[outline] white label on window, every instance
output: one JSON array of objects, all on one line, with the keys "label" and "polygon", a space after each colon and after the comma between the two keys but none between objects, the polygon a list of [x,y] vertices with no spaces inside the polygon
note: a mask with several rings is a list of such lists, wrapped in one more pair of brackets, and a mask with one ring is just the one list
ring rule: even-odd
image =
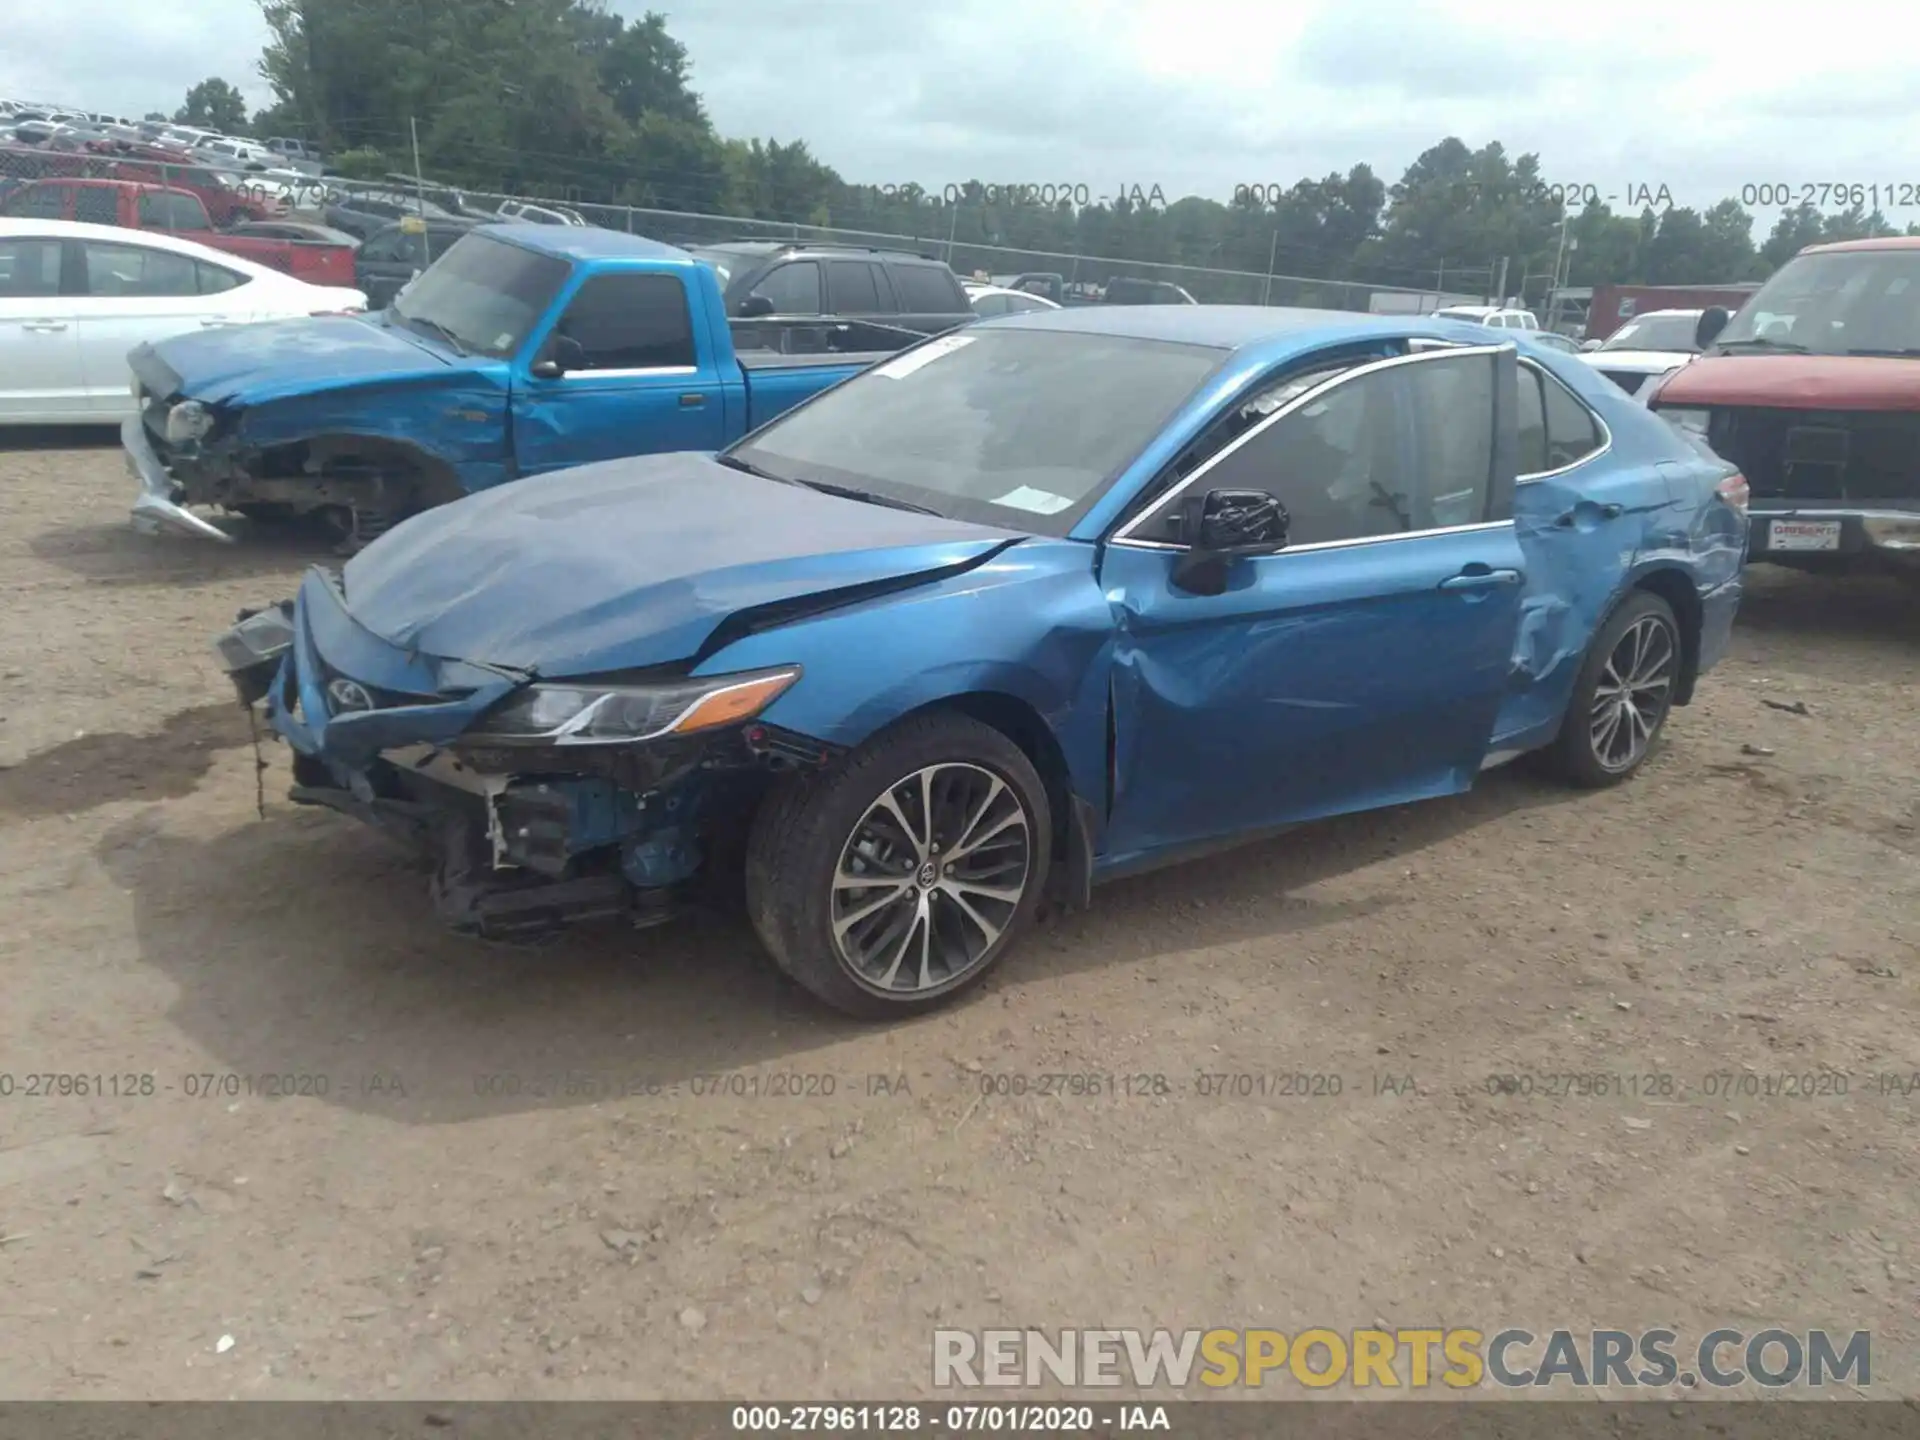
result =
[{"label": "white label on window", "polygon": [[995,499],[990,503],[1044,515],[1053,514],[1070,507],[1073,502],[1069,498],[1023,485]]},{"label": "white label on window", "polygon": [[873,373],[890,378],[903,378],[932,362],[972,343],[975,337],[960,335],[949,335],[930,341],[907,353],[874,368]]}]

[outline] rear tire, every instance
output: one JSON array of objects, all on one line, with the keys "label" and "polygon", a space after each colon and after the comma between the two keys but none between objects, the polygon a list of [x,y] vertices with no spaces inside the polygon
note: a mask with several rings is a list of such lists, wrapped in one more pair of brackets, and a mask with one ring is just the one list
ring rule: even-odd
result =
[{"label": "rear tire", "polygon": [[1557,739],[1545,755],[1559,777],[1584,788],[1605,788],[1629,779],[1644,764],[1670,712],[1684,654],[1678,623],[1668,602],[1648,591],[1636,590],[1626,596],[1600,628],[1576,679]]},{"label": "rear tire", "polygon": [[1029,925],[1045,887],[1052,844],[1052,820],[1045,786],[1026,755],[1000,731],[956,712],[933,712],[904,722],[861,747],[830,770],[796,778],[769,795],[755,819],[746,856],[746,892],[750,919],[777,964],[810,992],[835,1008],[863,1019],[905,1016],[935,1008],[983,979]]}]

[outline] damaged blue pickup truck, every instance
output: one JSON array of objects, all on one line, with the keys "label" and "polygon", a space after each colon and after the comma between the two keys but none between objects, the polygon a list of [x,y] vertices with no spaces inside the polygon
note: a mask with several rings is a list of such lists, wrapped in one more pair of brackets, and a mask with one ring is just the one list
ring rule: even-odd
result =
[{"label": "damaged blue pickup truck", "polygon": [[597,464],[489,491],[403,522],[336,573],[311,571],[295,598],[246,615],[217,642],[237,688],[293,750],[293,799],[370,821],[423,850],[439,907],[459,928],[510,938],[593,917],[652,923],[699,896],[706,880],[742,877],[753,924],[778,965],[826,1002],[857,1015],[911,1014],[978,982],[1026,928],[1044,892],[1077,907],[1098,882],[1323,816],[1460,793],[1488,768],[1533,751],[1576,785],[1604,787],[1632,775],[1727,643],[1745,566],[1747,484],[1735,469],[1570,358],[1455,322],[1229,307],[1102,307],[999,318],[928,341],[807,402],[715,457],[681,454]]},{"label": "damaged blue pickup truck", "polygon": [[130,356],[140,413],[121,429],[128,464],[139,484],[134,526],[230,541],[234,535],[191,507],[219,506],[265,522],[318,518],[352,550],[411,513],[511,480],[588,462],[664,451],[717,449],[804,399],[923,336],[919,333],[859,322],[729,321],[712,268],[669,246],[605,229],[528,224],[483,226],[458,240],[382,313],[322,317],[206,331],[138,347]]}]

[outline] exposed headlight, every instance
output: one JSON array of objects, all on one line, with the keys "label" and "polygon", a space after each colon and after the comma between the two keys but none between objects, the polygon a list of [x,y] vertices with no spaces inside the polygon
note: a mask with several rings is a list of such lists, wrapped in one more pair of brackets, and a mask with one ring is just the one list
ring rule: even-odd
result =
[{"label": "exposed headlight", "polygon": [[708,730],[749,719],[760,712],[800,676],[799,666],[774,670],[695,678],[653,685],[625,686],[576,686],[561,684],[535,684],[508,697],[467,732],[467,737],[493,743],[571,745],[629,743]]},{"label": "exposed headlight", "polygon": [[166,438],[171,443],[184,443],[198,441],[211,431],[214,421],[212,413],[200,402],[189,400],[176,404],[169,410],[166,423]]},{"label": "exposed headlight", "polygon": [[1711,412],[1702,408],[1661,408],[1655,412],[1684,432],[1696,435],[1703,440],[1708,436]]},{"label": "exposed headlight", "polygon": [[215,640],[214,646],[227,672],[235,673],[265,661],[276,659],[290,647],[293,639],[291,602],[283,602],[248,615]]}]

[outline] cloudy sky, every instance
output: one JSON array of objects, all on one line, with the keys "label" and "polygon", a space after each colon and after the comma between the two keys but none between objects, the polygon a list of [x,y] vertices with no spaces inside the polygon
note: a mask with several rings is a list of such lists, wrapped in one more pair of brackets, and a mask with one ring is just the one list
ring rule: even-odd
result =
[{"label": "cloudy sky", "polygon": [[[1245,0],[940,0],[653,0],[691,52],[696,83],[723,134],[802,139],[851,181],[939,186],[959,181],[1086,184],[1096,197],[1120,186],[1227,197],[1237,183],[1290,182],[1368,161],[1390,181],[1425,147],[1447,134],[1539,153],[1548,181],[1596,185],[1602,197],[1665,184],[1680,203],[1706,204],[1751,184],[1823,182],[1920,185],[1920,163],[1900,171],[1901,139],[1920,130],[1920,87],[1912,84],[1908,42],[1920,27],[1904,5],[1838,0],[1796,11],[1709,0],[1611,0],[1588,27],[1561,6],[1470,0],[1296,0],[1282,7]],[[255,0],[175,0],[165,7],[114,0],[11,1],[0,59],[0,94],[136,113],[177,107],[188,85],[213,73],[233,80],[255,105],[268,98],[254,67],[264,35]],[[1896,223],[1920,220],[1920,210],[1882,203]],[[647,5],[617,0],[613,8],[635,15]]]}]

